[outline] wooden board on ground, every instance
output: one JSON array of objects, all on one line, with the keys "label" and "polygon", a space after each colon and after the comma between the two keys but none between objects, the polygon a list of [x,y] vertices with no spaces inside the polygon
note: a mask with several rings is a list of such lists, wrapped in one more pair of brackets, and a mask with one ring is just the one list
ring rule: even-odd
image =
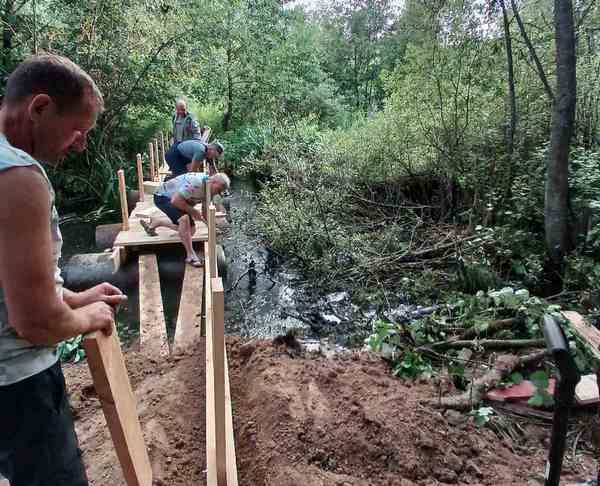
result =
[{"label": "wooden board on ground", "polygon": [[158,359],[168,358],[169,352],[161,291],[157,258],[155,254],[145,254],[139,256],[139,297],[140,319],[140,348],[142,353],[151,358]]},{"label": "wooden board on ground", "polygon": [[190,265],[186,265],[177,320],[173,348],[174,354],[182,354],[189,350],[193,350],[198,342],[201,334],[202,302],[202,297],[204,273],[203,268],[195,268]]},{"label": "wooden board on ground", "polygon": [[[223,486],[217,483],[216,433],[214,409],[215,397],[215,372],[213,364],[212,334],[213,326],[213,312],[212,285],[210,274],[207,270],[210,263],[209,259],[208,242],[204,243],[205,262],[205,285],[206,351],[206,422],[207,485],[212,486]],[[232,409],[226,347],[224,346],[225,401],[226,471],[226,486],[237,486],[238,482]]]},{"label": "wooden board on ground", "polygon": [[102,407],[123,472],[127,486],[151,486],[153,480],[151,467],[138,416],[136,402],[125,366],[116,330],[110,337],[98,332],[86,337],[83,342],[97,395],[101,403]]},{"label": "wooden board on ground", "polygon": [[582,376],[580,382],[576,385],[575,396],[576,400],[579,405],[584,405],[600,403],[600,399],[596,375],[592,374]]},{"label": "wooden board on ground", "polygon": [[600,330],[585,321],[583,317],[579,313],[572,311],[564,311],[563,314],[569,321],[572,329],[588,346],[588,348],[596,359],[600,361]]}]

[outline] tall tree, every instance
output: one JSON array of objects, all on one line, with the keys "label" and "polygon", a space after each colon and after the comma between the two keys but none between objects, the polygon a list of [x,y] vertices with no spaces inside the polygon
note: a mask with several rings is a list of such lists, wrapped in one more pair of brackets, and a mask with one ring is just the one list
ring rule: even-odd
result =
[{"label": "tall tree", "polygon": [[571,140],[573,134],[576,103],[576,64],[575,37],[573,17],[573,6],[571,0],[554,0],[554,22],[556,41],[556,62],[557,76],[556,95],[552,117],[551,150],[547,165],[547,176],[545,198],[545,231],[547,248],[555,270],[562,270],[565,252],[571,248],[568,220],[569,196],[568,176],[569,172],[569,152]]}]

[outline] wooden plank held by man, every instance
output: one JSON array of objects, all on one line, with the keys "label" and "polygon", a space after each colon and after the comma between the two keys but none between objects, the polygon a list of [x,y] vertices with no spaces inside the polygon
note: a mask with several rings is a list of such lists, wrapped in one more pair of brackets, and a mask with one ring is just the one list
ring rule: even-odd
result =
[{"label": "wooden plank held by man", "polygon": [[125,366],[121,349],[115,329],[109,337],[99,331],[85,337],[83,343],[95,388],[103,410],[127,486],[152,486],[152,471],[138,416],[136,402]]}]

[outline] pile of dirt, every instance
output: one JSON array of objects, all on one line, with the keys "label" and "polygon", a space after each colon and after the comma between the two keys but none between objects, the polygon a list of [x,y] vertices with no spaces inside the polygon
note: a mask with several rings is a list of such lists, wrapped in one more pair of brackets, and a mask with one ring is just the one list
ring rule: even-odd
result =
[{"label": "pile of dirt", "polygon": [[[126,364],[138,404],[138,411],[153,470],[156,485],[185,486],[205,483],[205,410],[204,406],[205,386],[204,346],[199,346],[194,355],[157,363],[134,351],[126,353]],[[77,431],[91,486],[119,486],[125,483],[99,401],[95,393],[88,367],[84,365],[66,366],[64,371],[71,398],[71,405],[75,414]]]},{"label": "pile of dirt", "polygon": [[[404,383],[392,377],[385,363],[369,354],[356,353],[331,359],[300,356],[296,350],[266,342],[243,343],[236,339],[228,342],[231,386],[240,484],[244,486],[441,485],[445,484],[478,485],[511,485],[538,484],[543,470],[550,431],[548,427],[526,426],[520,445],[501,439],[489,429],[475,427],[469,418],[454,412],[443,414],[418,402],[436,394],[433,385]],[[158,484],[183,486],[205,484],[205,461],[204,354],[202,343],[194,355],[162,363],[151,362],[135,351],[126,354],[127,364],[138,401],[141,420]],[[70,366],[65,370],[77,416],[76,424],[92,486],[109,486],[124,484],[98,400],[94,396],[91,380],[86,366]],[[593,474],[581,464],[573,465],[568,459],[565,470],[572,479]]]}]

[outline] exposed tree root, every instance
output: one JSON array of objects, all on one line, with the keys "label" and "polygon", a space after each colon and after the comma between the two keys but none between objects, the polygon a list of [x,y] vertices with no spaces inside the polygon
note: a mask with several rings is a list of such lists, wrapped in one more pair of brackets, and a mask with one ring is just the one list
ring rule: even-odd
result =
[{"label": "exposed tree root", "polygon": [[543,350],[530,354],[519,357],[514,355],[503,355],[498,357],[493,368],[479,378],[475,379],[468,390],[460,395],[445,397],[438,399],[429,399],[421,402],[439,408],[451,409],[463,411],[477,407],[483,399],[487,391],[495,386],[505,378],[519,368],[532,365],[544,359],[547,355],[547,351]]}]

